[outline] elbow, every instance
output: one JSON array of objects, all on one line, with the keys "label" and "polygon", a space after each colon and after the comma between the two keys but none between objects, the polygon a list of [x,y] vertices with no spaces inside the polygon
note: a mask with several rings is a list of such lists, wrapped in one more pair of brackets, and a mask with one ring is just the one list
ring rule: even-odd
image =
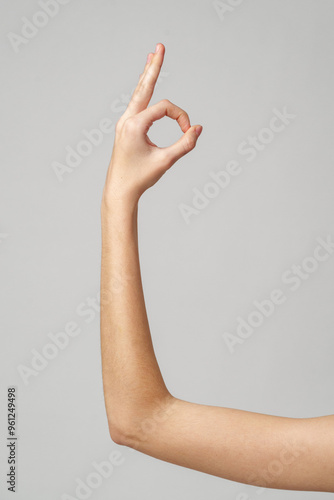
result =
[{"label": "elbow", "polygon": [[140,451],[142,447],[141,445],[155,438],[157,433],[162,427],[173,411],[172,407],[174,403],[174,398],[169,394],[161,399],[152,406],[137,407],[136,410],[131,412],[123,411],[121,416],[116,417],[115,413],[107,410],[109,433],[111,438],[114,443],[124,446],[136,449]]},{"label": "elbow", "polygon": [[115,444],[123,446],[132,447],[135,440],[135,434],[132,429],[133,426],[128,423],[125,419],[122,419],[121,422],[118,421],[109,414],[108,415],[108,422],[109,434],[111,439]]},{"label": "elbow", "polygon": [[113,406],[113,411],[107,406],[107,416],[110,439],[116,444],[129,447],[134,447],[137,440],[137,419],[134,418],[134,414],[127,411],[123,408],[118,408]]},{"label": "elbow", "polygon": [[126,435],[122,430],[117,427],[111,422],[108,419],[109,434],[111,439],[114,443],[118,445],[127,446],[128,439],[127,441],[126,436]]}]

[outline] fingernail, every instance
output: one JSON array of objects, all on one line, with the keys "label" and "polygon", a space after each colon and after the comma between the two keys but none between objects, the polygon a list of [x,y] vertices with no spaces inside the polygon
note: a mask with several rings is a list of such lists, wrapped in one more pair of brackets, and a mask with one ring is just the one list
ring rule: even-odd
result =
[{"label": "fingernail", "polygon": [[195,131],[198,137],[201,133],[203,128],[202,126],[197,126],[195,129]]},{"label": "fingernail", "polygon": [[156,54],[159,50],[160,48],[159,42],[156,46],[155,51]]}]

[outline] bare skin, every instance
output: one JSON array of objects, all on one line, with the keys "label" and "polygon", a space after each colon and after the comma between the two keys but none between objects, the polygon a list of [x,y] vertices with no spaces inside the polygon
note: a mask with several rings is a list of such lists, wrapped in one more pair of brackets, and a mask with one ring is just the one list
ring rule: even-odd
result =
[{"label": "bare skin", "polygon": [[[154,352],[143,293],[139,261],[137,219],[139,198],[146,190],[155,184],[176,161],[194,148],[198,138],[195,126],[191,126],[186,112],[166,99],[148,107],[164,58],[165,46],[158,43],[158,52],[148,54],[147,62],[127,109],[117,123],[113,150],[103,192],[101,207],[102,238],[101,277],[101,346],[103,384],[106,409],[111,439],[118,444],[130,447],[161,460],[237,482],[279,489],[334,492],[334,414],[312,418],[292,418],[275,416],[228,408],[196,404],[175,398],[167,389]],[[178,122],[183,134],[176,143],[166,148],[159,148],[148,139],[147,133],[153,122],[167,115]]]}]

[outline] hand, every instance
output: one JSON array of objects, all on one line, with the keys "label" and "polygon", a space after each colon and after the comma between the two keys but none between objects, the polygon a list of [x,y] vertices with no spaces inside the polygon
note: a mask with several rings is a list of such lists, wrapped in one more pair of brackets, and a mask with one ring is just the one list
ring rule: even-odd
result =
[{"label": "hand", "polygon": [[[147,107],[153,94],[154,88],[162,66],[165,48],[163,44],[157,44],[155,53],[149,53],[144,70],[140,76],[139,81],[126,110],[116,124],[114,145],[103,193],[103,202],[106,206],[114,200],[124,200],[136,203],[145,190],[154,185],[169,168],[180,158],[193,149],[202,130],[202,126],[191,126],[188,114],[178,106],[165,99],[152,106]],[[164,117],[165,115],[177,121],[184,134],[179,140],[169,147],[160,148],[148,138],[147,133],[154,122]]]}]

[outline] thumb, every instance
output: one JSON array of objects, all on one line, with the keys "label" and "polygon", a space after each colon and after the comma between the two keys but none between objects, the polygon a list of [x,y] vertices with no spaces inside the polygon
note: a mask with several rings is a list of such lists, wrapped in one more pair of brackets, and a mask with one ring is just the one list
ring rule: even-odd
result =
[{"label": "thumb", "polygon": [[172,145],[165,148],[163,148],[167,154],[169,161],[171,165],[183,156],[190,152],[196,146],[197,140],[203,129],[201,125],[194,125],[187,130],[179,140]]}]

